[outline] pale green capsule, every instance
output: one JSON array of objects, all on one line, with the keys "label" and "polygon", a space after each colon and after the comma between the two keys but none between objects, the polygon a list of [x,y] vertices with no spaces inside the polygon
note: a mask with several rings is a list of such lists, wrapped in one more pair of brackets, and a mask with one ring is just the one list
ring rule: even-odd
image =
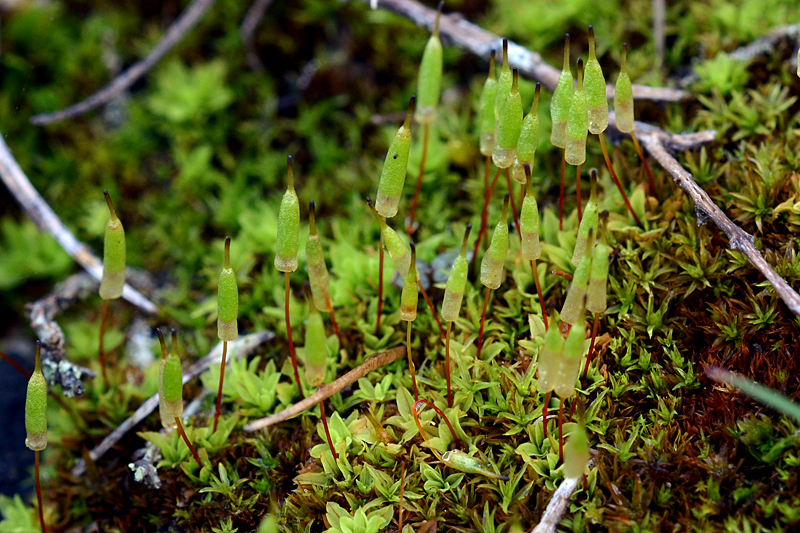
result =
[{"label": "pale green capsule", "polygon": [[125,282],[126,244],[124,229],[116,213],[107,189],[104,193],[110,213],[110,217],[106,227],[104,241],[104,252],[103,273],[99,291],[100,297],[107,300],[119,298],[122,294]]},{"label": "pale green capsule", "polygon": [[577,65],[577,86],[573,96],[569,111],[566,128],[566,141],[565,156],[566,162],[572,165],[584,164],[586,157],[586,138],[588,134],[588,105],[583,83],[583,60],[579,58]]},{"label": "pale green capsule", "polygon": [[603,132],[607,128],[608,122],[608,103],[606,93],[606,84],[602,69],[596,57],[594,32],[592,26],[589,26],[589,56],[585,67],[584,80],[588,109],[589,131],[593,134],[598,134]]},{"label": "pale green capsule", "polygon": [[524,172],[526,176],[526,194],[521,207],[520,220],[521,249],[523,258],[530,260],[534,260],[539,258],[541,254],[539,237],[540,227],[540,220],[537,202],[532,187],[532,178],[529,164],[525,163],[524,168]]},{"label": "pale green capsule", "polygon": [[401,277],[405,278],[411,263],[411,256],[409,248],[400,237],[392,228],[388,226],[384,218],[380,216],[368,197],[367,203],[380,226],[384,245]]},{"label": "pale green capsule", "polygon": [[400,314],[401,320],[408,321],[415,321],[417,314],[418,297],[416,263],[416,255],[415,246],[412,242],[411,246],[411,256],[410,267],[403,281],[403,287],[401,295],[401,301]]},{"label": "pale green capsule", "polygon": [[497,224],[489,246],[482,260],[481,267],[480,282],[490,289],[497,289],[501,284],[505,261],[508,249],[509,240],[507,220],[508,212],[509,195],[506,192],[501,218]]},{"label": "pale green capsule", "polygon": [[497,82],[497,89],[495,95],[494,109],[495,113],[495,117],[499,117],[501,109],[506,99],[510,93],[513,82],[513,75],[510,66],[508,51],[508,43],[507,39],[503,39],[503,50],[502,67],[501,67]]},{"label": "pale green capsule", "polygon": [[318,387],[324,383],[326,376],[327,350],[327,336],[325,332],[322,316],[311,306],[308,318],[306,322],[305,337],[305,376],[309,385],[313,387]]},{"label": "pale green capsule", "polygon": [[496,125],[495,102],[498,84],[495,73],[495,59],[496,53],[493,49],[491,54],[489,74],[482,90],[480,97],[480,150],[481,154],[487,157],[491,156],[495,145],[495,131]]},{"label": "pale green capsule", "polygon": [[579,376],[583,352],[583,348],[586,335],[584,324],[584,312],[581,308],[580,317],[577,323],[573,325],[565,341],[564,346],[563,355],[560,361],[559,368],[555,381],[555,385],[554,392],[561,398],[566,398],[572,396],[575,392],[575,385]]},{"label": "pale green capsule", "polygon": [[219,277],[218,292],[218,338],[223,341],[230,341],[235,340],[238,336],[238,286],[235,274],[230,263],[230,245],[231,241],[230,237],[226,237],[225,244],[224,261],[224,265]]},{"label": "pale green capsule", "polygon": [[512,178],[519,183],[526,184],[526,179],[524,168],[524,164],[533,165],[534,157],[539,141],[539,127],[538,106],[541,84],[537,82],[532,107],[528,115],[523,120],[517,145],[516,155],[512,172]]},{"label": "pale green capsule", "polygon": [[589,201],[586,205],[579,227],[576,243],[573,254],[572,261],[573,266],[578,266],[583,257],[587,252],[591,253],[591,249],[588,246],[589,233],[593,231],[596,236],[599,222],[599,217],[597,197],[597,172],[593,168],[590,173],[591,177],[591,192]]},{"label": "pale green capsule", "polygon": [[439,35],[439,23],[444,2],[440,2],[436,17],[433,31],[427,43],[423,53],[418,76],[418,103],[414,117],[419,124],[431,124],[436,120],[438,102],[440,97],[443,63],[443,50]]},{"label": "pale green capsule", "polygon": [[177,334],[174,328],[172,332],[172,346],[168,355],[163,335],[157,328],[162,354],[162,359],[160,365],[159,396],[159,411],[163,428],[175,428],[175,418],[183,415],[182,378],[181,362],[177,350]]},{"label": "pale green capsule", "polygon": [[599,313],[603,313],[607,307],[607,285],[609,269],[609,258],[611,250],[607,243],[607,232],[606,223],[608,216],[608,211],[604,211],[601,215],[601,240],[595,245],[592,258],[592,266],[587,294],[586,310],[590,312]]},{"label": "pale green capsule", "polygon": [[316,229],[315,216],[315,203],[313,200],[309,202],[309,234],[306,243],[306,254],[310,287],[312,296],[313,305],[320,311],[327,312],[331,301],[329,285],[329,278],[327,269],[319,236]]},{"label": "pale green capsule", "polygon": [[563,68],[551,101],[551,117],[552,121],[551,142],[554,146],[561,148],[566,148],[567,139],[566,134],[566,127],[574,91],[573,78],[569,65],[569,53],[570,37],[567,33],[565,38]]},{"label": "pale green capsule", "polygon": [[479,474],[492,478],[500,480],[509,481],[508,477],[494,472],[490,467],[477,457],[470,456],[463,451],[455,449],[448,451],[441,455],[440,459],[446,465],[452,468],[466,473]]},{"label": "pale green capsule", "polygon": [[25,406],[25,423],[27,436],[24,444],[33,451],[40,451],[45,449],[47,445],[47,422],[46,418],[47,408],[47,385],[41,369],[41,341],[36,341],[35,368],[28,382]]},{"label": "pale green capsule", "polygon": [[554,315],[550,319],[551,327],[546,331],[544,339],[544,343],[539,353],[538,364],[538,378],[537,389],[542,393],[550,392],[554,390],[556,383],[556,379],[564,349],[564,340],[557,326],[557,322]]},{"label": "pale green capsule", "polygon": [[522,124],[523,112],[521,98],[518,87],[518,72],[516,67],[513,71],[512,88],[501,109],[497,119],[497,125],[496,144],[492,156],[494,164],[500,168],[509,168],[513,163]]},{"label": "pale green capsule", "polygon": [[564,462],[563,473],[566,478],[581,478],[590,460],[590,453],[588,436],[583,423],[579,423],[568,439],[564,447]]},{"label": "pale green capsule", "polygon": [[298,269],[299,227],[299,200],[294,188],[294,174],[292,157],[288,155],[287,189],[280,205],[278,220],[276,256],[274,262],[275,268],[283,272],[292,272]]},{"label": "pale green capsule", "polygon": [[472,226],[468,223],[464,236],[460,253],[454,263],[447,280],[441,311],[441,315],[444,320],[448,322],[454,321],[458,318],[465,290],[468,273],[468,264],[466,256],[466,249],[468,239]]},{"label": "pale green capsule", "polygon": [[389,218],[393,217],[397,213],[407,173],[408,158],[411,144],[410,122],[416,105],[416,97],[412,96],[404,123],[398,130],[390,146],[385,159],[379,183],[375,207],[380,215]]},{"label": "pale green capsule", "polygon": [[[592,254],[586,253],[576,269],[561,312],[561,319],[565,322],[573,325],[578,323],[583,308],[591,270]],[[594,230],[590,231],[587,249],[592,249],[594,244]]]},{"label": "pale green capsule", "polygon": [[621,132],[628,133],[632,132],[634,128],[634,104],[631,80],[626,69],[627,43],[623,43],[623,48],[620,71],[616,83],[616,89],[614,97],[614,105],[617,127]]}]

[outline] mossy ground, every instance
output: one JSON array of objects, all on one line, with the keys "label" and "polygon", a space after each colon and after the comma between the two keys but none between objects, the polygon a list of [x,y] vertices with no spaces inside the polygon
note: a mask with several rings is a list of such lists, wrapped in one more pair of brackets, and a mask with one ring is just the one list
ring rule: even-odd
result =
[{"label": "mossy ground", "polygon": [[[321,531],[333,526],[328,501],[350,512],[369,503],[371,512],[398,506],[402,470],[406,525],[436,520],[442,530],[488,532],[535,524],[562,476],[555,465],[554,442],[543,439],[535,370],[536,341],[527,314],[540,312],[528,265],[515,258],[519,243],[512,234],[506,281],[493,296],[482,359],[475,361],[475,343],[483,292],[472,278],[454,334],[456,405],[450,419],[464,432],[460,435],[512,480],[500,482],[443,467],[416,434],[407,399],[411,384],[405,362],[397,362],[331,399],[327,407],[344,462],[333,465],[317,425],[318,410],[253,436],[242,432],[244,421],[273,412],[297,400],[286,358],[282,276],[272,266],[287,154],[294,154],[301,205],[314,199],[332,277],[334,306],[347,343],[330,365],[329,378],[340,375],[371,353],[400,344],[405,335],[389,258],[382,335],[375,336],[378,230],[363,200],[374,192],[386,147],[415,87],[416,70],[427,34],[396,16],[361,4],[310,0],[272,4],[255,40],[266,73],[249,70],[236,30],[249,5],[237,0],[219,0],[210,15],[131,92],[98,113],[43,128],[31,126],[26,118],[79,101],[147,52],[186,2],[97,2],[25,3],[3,17],[0,129],[34,184],[78,237],[100,250],[106,214],[102,191],[109,188],[128,235],[128,263],[154,274],[162,314],[147,323],[179,327],[189,360],[205,355],[215,343],[215,295],[224,236],[233,236],[232,261],[240,286],[240,332],[273,329],[278,335],[249,365],[237,364],[226,377],[225,417],[233,428],[226,443],[206,442],[213,468],[198,472],[185,448],[161,443],[174,460],[159,469],[164,485],[157,492],[135,482],[126,464],[144,441],[132,432],[81,479],[68,474],[73,461],[115,427],[157,389],[155,364],[143,371],[128,364],[123,340],[134,310],[115,301],[105,347],[112,350],[114,391],[105,393],[99,378],[68,416],[50,404],[51,443],[44,468],[47,515],[53,530],[160,531],[253,531],[265,513],[281,508],[280,523],[290,531]],[[612,211],[610,308],[601,321],[599,352],[581,389],[596,467],[573,500],[562,531],[790,530],[800,523],[800,429],[797,424],[705,379],[702,369],[710,363],[736,370],[800,401],[798,323],[761,276],[715,227],[697,227],[693,205],[657,167],[658,199],[645,199],[639,162],[629,140],[613,148],[613,161],[646,225],[637,230],[627,216],[592,139],[587,163],[600,169],[602,205]],[[536,50],[558,66],[564,32],[573,34],[573,54],[585,51],[585,26],[593,23],[607,79],[614,80],[622,41],[632,43],[627,66],[634,81],[657,84],[682,78],[700,53],[698,101],[680,105],[640,104],[636,116],[674,132],[715,127],[720,133],[715,144],[679,159],[724,210],[750,233],[775,269],[796,288],[800,272],[794,233],[800,228],[797,118],[800,83],[788,61],[796,48],[786,43],[746,66],[717,56],[800,16],[793,2],[774,0],[670,2],[664,70],[654,70],[649,1],[526,3],[450,2],[445,7]],[[474,112],[486,67],[468,54],[446,47],[443,103],[433,132],[416,238],[419,257],[427,262],[458,247],[467,221],[479,226],[483,173]],[[5,192],[0,197],[0,285],[5,323],[21,324],[24,307],[77,268],[48,236],[39,235]],[[555,221],[560,154],[549,146],[549,95],[542,94],[542,136],[533,174],[544,219],[542,268],[547,307],[560,308],[568,284],[549,270],[569,271],[577,219],[570,199],[563,233]],[[422,396],[443,405],[443,346],[430,314],[421,306],[413,336]],[[61,318],[72,360],[94,367],[100,299],[83,303]],[[31,530],[34,512],[5,501],[0,531]],[[303,339],[303,268],[292,276],[295,339]],[[396,443],[384,445],[358,406],[369,405]],[[436,422],[434,447],[450,445],[446,426]],[[499,217],[502,182],[489,211],[490,228]],[[530,106],[534,84],[523,82],[523,106]],[[417,130],[409,167],[420,165]],[[154,415],[137,429],[156,431],[160,424]],[[197,380],[184,391],[188,399],[201,392]],[[443,290],[433,287],[430,294],[438,305]]]}]

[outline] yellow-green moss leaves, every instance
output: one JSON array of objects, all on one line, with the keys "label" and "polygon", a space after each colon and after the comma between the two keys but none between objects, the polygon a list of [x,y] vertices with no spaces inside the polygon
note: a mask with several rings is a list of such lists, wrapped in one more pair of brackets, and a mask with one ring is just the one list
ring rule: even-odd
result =
[{"label": "yellow-green moss leaves", "polygon": [[287,174],[287,190],[284,194],[280,206],[278,220],[276,254],[274,265],[277,270],[284,272],[294,272],[298,267],[299,231],[300,227],[299,216],[299,201],[294,186],[294,174],[292,157],[288,155],[287,162],[288,167]]},{"label": "yellow-green moss leaves", "polygon": [[495,73],[495,60],[496,52],[493,50],[491,54],[489,74],[484,84],[480,97],[479,111],[480,113],[480,150],[481,154],[487,157],[491,156],[495,145],[495,129],[496,127],[495,102],[498,84]]},{"label": "yellow-green moss leaves", "polygon": [[410,123],[416,104],[416,97],[412,96],[404,123],[398,130],[390,146],[385,159],[380,179],[376,201],[375,208],[380,215],[390,218],[396,215],[407,172],[408,159],[411,143]]},{"label": "yellow-green moss leaves", "polygon": [[508,249],[509,239],[507,220],[508,212],[509,195],[506,192],[501,218],[497,224],[489,246],[483,258],[481,265],[480,282],[490,289],[497,289],[501,284],[505,261]]},{"label": "yellow-green moss leaves", "polygon": [[423,53],[418,76],[417,108],[414,117],[417,122],[424,125],[433,123],[436,118],[438,102],[440,97],[443,63],[443,53],[442,44],[439,37],[439,23],[444,2],[440,2],[436,17],[433,31],[427,43]]},{"label": "yellow-green moss leaves", "polygon": [[518,87],[518,72],[516,67],[513,71],[512,86],[508,96],[501,108],[497,120],[497,129],[496,144],[493,151],[492,157],[494,164],[500,168],[509,168],[513,163],[516,149],[521,130],[523,113],[521,98]]},{"label": "yellow-green moss leaves", "polygon": [[573,165],[584,164],[586,157],[586,138],[588,134],[589,121],[588,118],[588,105],[583,83],[583,63],[580,57],[577,63],[577,86],[574,92],[570,106],[568,116],[566,127],[566,143],[565,154],[566,162]]},{"label": "yellow-green moss leaves", "polygon": [[596,57],[595,44],[595,39],[593,27],[589,25],[589,56],[585,67],[584,80],[588,109],[589,131],[593,134],[598,134],[603,132],[607,128],[608,122],[608,103],[606,95],[606,84],[602,69]]},{"label": "yellow-green moss leaves", "polygon": [[317,310],[325,312],[328,310],[328,303],[330,300],[329,277],[319,236],[316,229],[315,212],[315,203],[313,200],[309,202],[309,234],[306,243],[306,254],[309,280],[313,304]]},{"label": "yellow-green moss leaves", "polygon": [[41,341],[36,341],[35,368],[28,382],[25,406],[25,423],[27,436],[25,442],[26,446],[33,451],[45,450],[47,443],[47,422],[46,418],[47,406],[47,385],[41,370]]},{"label": "yellow-green moss leaves", "polygon": [[406,321],[415,321],[417,314],[418,296],[416,262],[416,253],[414,244],[410,244],[411,252],[410,267],[404,278],[401,296],[400,319]]},{"label": "yellow-green moss leaves", "polygon": [[632,83],[626,69],[627,43],[623,43],[623,47],[620,70],[616,83],[616,88],[614,98],[614,105],[617,127],[621,132],[630,133],[634,127],[634,103],[632,91]]},{"label": "yellow-green moss leaves", "polygon": [[554,146],[561,148],[566,148],[567,139],[566,136],[566,127],[574,91],[573,78],[569,65],[569,55],[570,37],[567,33],[565,37],[563,67],[555,90],[551,102],[551,117],[552,121],[551,142]]},{"label": "yellow-green moss leaves", "polygon": [[122,295],[125,282],[126,245],[124,229],[121,222],[117,216],[107,189],[104,193],[109,208],[110,216],[106,227],[104,241],[104,254],[103,273],[99,291],[100,297],[107,300],[118,298]]},{"label": "yellow-green moss leaves", "polygon": [[218,309],[218,338],[223,341],[230,341],[235,340],[238,336],[238,286],[235,274],[230,263],[230,250],[231,238],[226,236],[224,254],[224,264],[219,278],[217,311]]},{"label": "yellow-green moss leaves", "polygon": [[524,173],[526,177],[526,194],[521,206],[520,221],[521,249],[523,258],[530,260],[534,260],[539,258],[541,253],[540,248],[539,236],[540,230],[540,220],[537,201],[533,192],[530,165],[525,162],[524,169]]},{"label": "yellow-green moss leaves", "polygon": [[159,390],[159,410],[162,426],[166,428],[175,428],[175,417],[181,417],[183,413],[183,400],[182,393],[183,389],[181,363],[177,350],[177,335],[176,330],[172,329],[172,345],[169,354],[167,353],[165,341],[161,331],[157,328],[162,354],[162,359],[160,365]]},{"label": "yellow-green moss leaves", "polygon": [[442,318],[448,322],[455,321],[459,315],[467,280],[468,272],[468,263],[466,255],[467,242],[472,226],[468,223],[464,236],[460,253],[454,263],[447,280],[441,311]]},{"label": "yellow-green moss leaves", "polygon": [[534,157],[539,141],[539,132],[540,124],[538,114],[538,107],[541,84],[537,81],[531,110],[527,116],[523,120],[517,145],[516,155],[512,172],[512,178],[516,181],[522,184],[526,184],[526,178],[523,164],[533,165]]}]

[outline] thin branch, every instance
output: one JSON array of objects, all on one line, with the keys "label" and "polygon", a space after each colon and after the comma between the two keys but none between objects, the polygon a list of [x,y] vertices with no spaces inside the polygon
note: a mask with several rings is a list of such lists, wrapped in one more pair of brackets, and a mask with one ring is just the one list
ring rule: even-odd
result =
[{"label": "thin branch", "polygon": [[273,0],[255,0],[251,5],[240,25],[239,32],[246,55],[247,62],[252,70],[256,72],[264,72],[264,66],[257,54],[255,53],[254,40],[254,35],[257,28],[261,22],[268,8],[272,4]]},{"label": "thin branch", "polygon": [[664,62],[665,44],[666,34],[665,30],[666,20],[666,0],[652,0],[653,24],[653,36],[655,44],[657,62],[655,66],[656,71],[660,70]]},{"label": "thin branch", "polygon": [[[115,429],[97,446],[89,452],[90,461],[96,461],[117,443],[124,435],[148,416],[155,410],[159,402],[159,395],[157,393],[141,404],[133,415],[132,415]],[[240,358],[247,355],[260,345],[273,339],[275,334],[267,330],[243,336],[229,343],[229,350],[232,358]],[[206,371],[210,366],[221,362],[222,348],[222,342],[219,342],[209,354],[183,371],[183,384]],[[72,475],[77,476],[83,475],[86,469],[84,460],[79,460],[72,470]]]},{"label": "thin branch", "polygon": [[[484,59],[488,63],[491,51],[500,49],[502,42],[501,37],[466,20],[458,13],[442,14],[440,24],[440,35],[443,41],[456,46]],[[544,61],[540,54],[509,41],[509,57],[512,65],[518,68],[520,75],[541,82],[544,87],[552,92],[556,87],[560,71]],[[379,6],[408,18],[419,26],[432,30],[436,17],[436,10],[427,7],[414,0],[381,0]],[[633,84],[633,95],[635,99],[671,102],[676,102],[692,98],[692,94],[679,89],[651,87]],[[612,85],[607,85],[607,98],[612,99],[616,88]],[[371,0],[361,0],[367,3]]]},{"label": "thin branch", "polygon": [[214,4],[216,0],[194,0],[169,27],[162,38],[145,58],[131,66],[110,83],[89,97],[78,103],[56,112],[36,115],[30,118],[30,122],[35,125],[46,125],[80,116],[109,102],[132,85],[162,59],[189,31],[193,29]]},{"label": "thin branch", "polygon": [[[561,521],[569,505],[569,501],[582,479],[583,478],[565,478],[559,487],[553,495],[539,523],[530,533],[556,533],[558,525]],[[593,468],[593,461],[589,461],[589,469]]]},{"label": "thin branch", "polygon": [[403,358],[406,353],[406,348],[402,345],[374,355],[367,359],[359,366],[329,384],[319,388],[314,394],[273,415],[256,420],[247,424],[244,428],[246,432],[253,432],[285,421],[301,413],[335,394],[378,368]]},{"label": "thin branch", "polygon": [[[103,266],[101,261],[89,251],[88,247],[77,239],[63,223],[32,185],[14,157],[5,141],[4,136],[0,132],[0,178],[40,231],[48,233],[53,236],[60,246],[90,274],[98,281],[102,278]],[[149,300],[126,283],[122,297],[147,313],[154,314],[158,312],[158,308]]]}]

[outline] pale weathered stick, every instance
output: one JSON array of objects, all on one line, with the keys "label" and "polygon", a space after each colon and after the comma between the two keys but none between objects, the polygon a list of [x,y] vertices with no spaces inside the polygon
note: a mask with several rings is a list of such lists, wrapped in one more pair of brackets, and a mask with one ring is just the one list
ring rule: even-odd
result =
[{"label": "pale weathered stick", "polygon": [[251,69],[257,72],[264,72],[264,66],[254,49],[254,35],[266,12],[273,0],[255,0],[251,5],[246,14],[239,28],[239,32],[246,55],[247,61]]},{"label": "pale weathered stick", "polygon": [[[561,521],[568,507],[569,501],[581,480],[581,478],[565,478],[559,487],[553,495],[539,523],[530,533],[556,533],[558,525]],[[593,461],[589,461],[589,469],[593,468]]]},{"label": "pale weathered stick", "polygon": [[319,388],[314,394],[276,414],[256,420],[246,425],[244,429],[248,432],[256,431],[287,420],[301,413],[345,388],[371,372],[385,365],[403,358],[406,353],[406,349],[403,345],[371,356],[360,365],[331,383]]},{"label": "pale weathered stick", "polygon": [[203,17],[217,0],[194,0],[169,27],[162,38],[144,59],[136,63],[122,73],[110,83],[89,97],[78,103],[56,112],[36,115],[30,118],[30,122],[35,125],[46,125],[80,116],[109,102],[132,85],[145,74],[179,42]]},{"label": "pale weathered stick", "polygon": [[[440,22],[440,35],[443,40],[484,59],[488,62],[492,51],[500,50],[502,43],[501,37],[466,20],[459,13],[442,14]],[[519,70],[520,75],[541,82],[544,87],[550,91],[555,89],[561,71],[551,66],[542,59],[541,55],[509,41],[508,50],[511,64]],[[392,11],[409,19],[419,26],[432,30],[436,16],[436,10],[427,7],[414,0],[380,0],[379,7]],[[668,88],[659,88],[633,84],[633,95],[635,99],[671,102],[676,102],[692,98],[691,94],[683,90]],[[607,85],[607,97],[614,98],[615,86]],[[361,0],[369,4],[371,0]]]},{"label": "pale weathered stick", "polygon": [[[153,412],[159,404],[159,396],[157,392],[142,404],[132,415],[115,429],[97,446],[88,453],[92,461],[96,461],[110,449],[129,431]],[[273,339],[275,334],[267,330],[243,336],[229,343],[229,351],[231,357],[239,358],[247,355],[258,346]],[[209,354],[183,371],[183,377],[182,381],[184,385],[190,380],[204,372],[213,364],[220,363],[222,354],[222,342],[219,342]],[[78,476],[85,474],[85,464],[83,460],[79,460],[71,471],[73,475]]]},{"label": "pale weathered stick", "polygon": [[[102,279],[103,266],[101,261],[81,242],[72,234],[32,185],[14,157],[5,141],[4,136],[0,132],[0,178],[40,231],[48,233],[53,236],[60,246],[88,272],[97,280]],[[126,283],[123,292],[123,298],[148,313],[154,314],[158,312],[158,308],[149,300]]]}]

